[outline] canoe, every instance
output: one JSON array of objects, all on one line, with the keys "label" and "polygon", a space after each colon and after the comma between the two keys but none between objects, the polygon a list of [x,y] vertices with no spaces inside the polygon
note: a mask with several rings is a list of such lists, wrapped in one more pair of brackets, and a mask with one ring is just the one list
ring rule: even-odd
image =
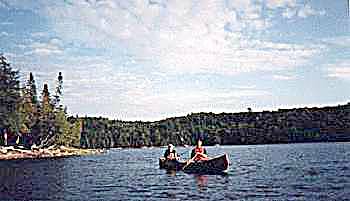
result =
[{"label": "canoe", "polygon": [[201,174],[205,173],[206,174],[214,174],[227,173],[227,172],[229,168],[229,162],[228,155],[226,154],[207,160],[199,161],[192,162],[188,164],[183,167],[183,171],[187,173]]},{"label": "canoe", "polygon": [[174,170],[182,170],[187,173],[200,174],[216,174],[225,173],[228,171],[229,167],[229,161],[228,156],[229,155],[225,154],[208,160],[190,162],[188,165],[185,161],[169,160],[165,160],[165,158],[160,158],[159,161],[159,165],[161,169]]},{"label": "canoe", "polygon": [[160,169],[173,170],[182,170],[185,165],[186,165],[186,161],[171,160],[167,160],[164,158],[159,158],[159,165]]}]

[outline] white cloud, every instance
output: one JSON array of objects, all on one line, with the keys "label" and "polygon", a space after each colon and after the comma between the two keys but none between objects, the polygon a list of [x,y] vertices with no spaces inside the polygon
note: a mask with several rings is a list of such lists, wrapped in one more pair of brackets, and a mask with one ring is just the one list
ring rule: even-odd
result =
[{"label": "white cloud", "polygon": [[305,18],[311,16],[317,15],[321,15],[321,16],[326,14],[325,10],[316,10],[309,5],[311,4],[303,4],[299,2],[299,3],[295,0],[266,0],[266,7],[272,10],[281,9],[283,13],[281,13],[283,18],[291,19],[291,18],[296,16],[298,17]]},{"label": "white cloud", "polygon": [[[235,74],[245,72],[291,68],[305,64],[311,57],[320,51],[316,48],[300,45],[290,45],[281,50],[279,46],[287,44],[267,42],[261,42],[266,49],[256,46],[256,42],[244,36],[242,30],[246,29],[252,33],[263,30],[271,26],[271,20],[262,18],[262,4],[245,1],[207,1],[199,3],[188,1],[159,1],[149,4],[145,1],[116,2],[108,0],[89,3],[84,1],[76,1],[70,5],[62,5],[58,3],[54,5],[48,5],[45,13],[51,18],[51,24],[59,36],[68,41],[78,41],[91,47],[102,47],[107,48],[114,47],[123,48],[135,56],[135,61],[148,60],[161,71],[199,73]],[[295,7],[296,3],[292,0],[278,1],[266,1],[269,8],[278,8],[282,6]],[[306,10],[303,15],[310,15],[311,6],[306,6]],[[62,7],[57,10],[57,6]]]},{"label": "white cloud", "polygon": [[1,33],[0,31],[0,36],[9,36],[9,33],[8,33],[4,31],[2,31]]},{"label": "white cloud", "polygon": [[[170,32],[175,35],[178,30],[193,29],[192,34],[198,31],[203,34],[212,32],[215,29],[224,29],[225,26],[232,31],[240,31],[247,28],[252,31],[257,30],[263,30],[271,26],[270,20],[262,18],[262,4],[253,4],[248,1],[206,1],[199,3],[188,1],[166,1],[155,4],[160,6],[150,5],[145,1],[121,1],[117,2],[108,0],[91,3],[76,1],[71,5],[63,5],[58,3],[54,5],[47,5],[44,15],[51,18],[50,22],[56,32],[70,40],[75,41],[88,42],[92,47],[97,45],[109,47],[114,44],[119,44],[128,45],[130,41],[137,42],[145,46],[157,40],[157,37]],[[60,7],[60,9],[55,8]]]},{"label": "white cloud", "polygon": [[8,22],[1,22],[0,25],[13,25],[15,23],[11,22],[7,21]]},{"label": "white cloud", "polygon": [[304,18],[315,15],[325,15],[325,11],[324,10],[320,11],[318,11],[314,9],[308,4],[304,5],[306,6],[301,7],[298,11],[297,16],[298,14],[298,17]]},{"label": "white cloud", "polygon": [[4,2],[0,1],[0,8],[8,9],[8,7]]},{"label": "white cloud", "polygon": [[[36,73],[35,76],[43,80],[51,80],[56,76],[57,72],[62,71],[64,78],[64,103],[69,103],[69,110],[70,114],[91,115],[99,116],[100,115],[127,120],[158,120],[165,117],[176,115],[183,115],[191,112],[204,111],[220,112],[244,109],[246,108],[246,101],[250,101],[257,98],[261,100],[267,99],[271,96],[270,92],[258,89],[255,85],[234,85],[228,88],[216,89],[204,89],[200,90],[196,89],[180,88],[168,90],[160,90],[161,82],[169,76],[161,73],[155,73],[154,78],[140,73],[133,73],[126,70],[119,69],[114,66],[110,60],[100,57],[84,57],[80,56],[76,57],[72,56],[66,61],[71,64],[68,68],[66,65],[55,65],[40,73]],[[55,84],[50,82],[49,85],[52,89]],[[82,106],[89,109],[82,110]],[[116,110],[110,108],[118,108],[116,113]]]},{"label": "white cloud", "polygon": [[284,18],[288,18],[289,19],[295,16],[296,16],[297,12],[298,11],[294,8],[287,8],[283,11],[282,15]]},{"label": "white cloud", "polygon": [[253,4],[252,5],[251,1],[243,0],[237,0],[233,1],[227,1],[227,7],[232,9],[245,10],[249,9]]},{"label": "white cloud", "polygon": [[[244,38],[237,41],[232,41],[232,45],[229,41],[218,41],[198,38],[184,37],[179,39],[175,39],[173,44],[169,45],[174,49],[171,51],[165,51],[169,44],[169,41],[161,52],[152,54],[160,57],[157,59],[159,67],[163,72],[180,73],[203,73],[232,75],[249,72],[260,71],[265,71],[284,70],[294,68],[306,64],[311,57],[321,51],[325,47],[319,46],[309,46],[290,44],[259,41],[244,41]],[[234,44],[239,44],[238,46]]]},{"label": "white cloud", "polygon": [[140,96],[143,95],[145,90],[153,86],[157,81],[150,80],[147,76],[140,74],[136,74],[116,68],[108,58],[95,56],[90,57],[86,56],[72,56],[66,59],[70,65],[62,64],[52,66],[46,70],[42,69],[43,75],[42,79],[47,79],[49,80],[53,78],[57,72],[62,72],[64,79],[64,96],[67,103],[69,102],[72,109],[75,112],[80,110],[81,105],[86,105],[93,104],[98,105],[103,104],[112,106],[116,101],[121,104],[131,103]]},{"label": "white cloud", "polygon": [[349,48],[350,48],[350,35],[346,35],[342,36],[334,37],[322,39],[321,42],[325,44],[326,45],[334,45],[338,47]]},{"label": "white cloud", "polygon": [[[153,117],[179,113],[184,114],[197,110],[210,111],[230,111],[238,105],[245,108],[245,102],[261,101],[270,99],[272,94],[253,86],[233,86],[229,89],[208,89],[161,87],[168,77],[176,77],[180,74],[216,74],[230,76],[253,72],[282,72],[272,78],[288,81],[294,77],[283,74],[293,69],[305,65],[316,55],[325,50],[323,45],[298,44],[252,39],[250,35],[257,36],[272,27],[276,17],[291,18],[298,15],[305,17],[318,13],[309,6],[297,13],[300,6],[293,0],[271,0],[250,2],[246,0],[224,1],[209,1],[158,0],[146,1],[141,0],[121,1],[88,1],[78,0],[67,3],[63,1],[43,1],[37,5],[15,0],[10,5],[17,3],[20,7],[33,10],[47,20],[50,33],[42,32],[33,33],[30,44],[26,49],[28,56],[36,55],[42,66],[51,66],[46,69],[40,69],[43,73],[39,75],[40,79],[52,79],[59,70],[64,73],[65,99],[72,113],[81,114],[85,111],[126,119],[130,117],[140,119],[149,116]],[[114,62],[109,58],[95,56],[91,57],[64,54],[70,43],[74,43],[73,49],[80,45],[87,48],[91,54],[106,55],[113,55]],[[64,56],[60,64],[54,65],[47,60],[48,55]],[[138,66],[153,72],[142,73],[133,71]],[[114,57],[129,53],[131,58],[118,60]],[[264,1],[269,11],[274,10],[271,15],[264,13]],[[82,55],[86,52],[75,49]],[[48,38],[54,34],[59,38]]]},{"label": "white cloud", "polygon": [[161,105],[162,103],[168,105],[168,104],[175,105],[191,105],[205,103],[210,103],[215,102],[219,100],[226,100],[233,101],[234,99],[238,99],[244,97],[251,97],[268,96],[269,94],[268,92],[260,90],[248,89],[244,90],[243,89],[239,90],[225,90],[217,91],[219,90],[213,91],[209,90],[207,91],[203,91],[197,90],[189,92],[188,90],[177,90],[161,94],[155,94],[150,96],[146,96],[141,100],[135,100],[142,104],[154,104]]},{"label": "white cloud", "polygon": [[343,79],[350,80],[350,60],[345,60],[337,62],[336,62],[332,64],[327,64],[326,67],[327,74],[329,77]]},{"label": "white cloud", "polygon": [[32,35],[31,36],[36,38],[40,38],[45,37],[49,34],[46,32],[35,32],[30,34]]},{"label": "white cloud", "polygon": [[[138,109],[138,115],[142,115],[150,120],[158,120],[167,117],[171,114],[171,116],[176,116],[185,115],[191,112],[219,112],[237,111],[242,110],[242,108],[246,109],[246,102],[250,101],[257,98],[261,100],[270,98],[271,94],[267,91],[255,89],[239,89],[234,88],[230,89],[213,90],[211,89],[201,90],[192,90],[192,91],[180,89],[170,91],[161,93],[151,93],[147,92],[147,95],[141,96],[141,99],[133,99],[133,105],[136,105]],[[154,110],[154,105],[157,105],[157,111]],[[137,119],[136,115],[133,120]]]},{"label": "white cloud", "polygon": [[53,38],[55,39],[51,39],[49,42],[43,43],[45,42],[35,42],[30,45],[29,46],[31,50],[26,52],[25,54],[27,55],[31,55],[34,54],[40,56],[47,56],[55,54],[62,54],[63,52],[63,43],[59,39]]},{"label": "white cloud", "polygon": [[272,76],[273,78],[273,79],[286,81],[289,80],[294,80],[296,77],[292,75],[280,75],[277,74]]},{"label": "white cloud", "polygon": [[266,0],[266,6],[271,9],[282,8],[288,7],[293,8],[297,6],[297,4],[296,0]]},{"label": "white cloud", "polygon": [[14,53],[9,52],[5,52],[4,55],[4,56],[10,60],[11,60],[17,57],[18,56]]},{"label": "white cloud", "polygon": [[35,2],[28,0],[25,1],[21,0],[2,0],[0,3],[2,2],[8,9],[27,9],[32,10],[36,12],[37,11],[44,6],[50,2],[42,1],[35,1]]},{"label": "white cloud", "polygon": [[62,47],[63,46],[63,42],[59,39],[57,38],[53,38],[51,39],[50,39],[49,43],[53,45],[56,45],[58,47]]}]

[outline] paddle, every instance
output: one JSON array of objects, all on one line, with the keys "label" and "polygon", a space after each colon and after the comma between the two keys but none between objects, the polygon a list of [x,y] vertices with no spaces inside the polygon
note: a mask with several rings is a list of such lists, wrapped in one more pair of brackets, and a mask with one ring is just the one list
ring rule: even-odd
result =
[{"label": "paddle", "polygon": [[182,171],[183,170],[190,164],[194,162],[194,158],[196,158],[197,154],[196,152],[195,156],[186,161],[186,165],[182,167]]}]

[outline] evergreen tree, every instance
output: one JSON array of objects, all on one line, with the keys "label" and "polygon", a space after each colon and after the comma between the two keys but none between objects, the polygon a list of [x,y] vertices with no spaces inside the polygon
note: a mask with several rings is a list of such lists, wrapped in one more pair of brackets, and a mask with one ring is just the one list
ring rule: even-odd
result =
[{"label": "evergreen tree", "polygon": [[80,126],[79,122],[73,125],[68,121],[66,111],[66,107],[64,110],[60,104],[61,98],[63,94],[63,77],[61,72],[60,71],[57,80],[57,84],[54,97],[53,104],[55,108],[55,120],[56,134],[55,132],[56,138],[55,143],[60,145],[71,146],[79,146],[80,142]]},{"label": "evergreen tree", "polygon": [[27,81],[25,86],[22,91],[22,99],[20,107],[20,113],[23,125],[24,126],[28,127],[28,129],[30,129],[36,121],[38,117],[38,113],[37,115],[38,109],[37,95],[35,81],[32,73],[29,74],[29,78]]},{"label": "evergreen tree", "polygon": [[33,105],[37,105],[38,104],[37,95],[37,91],[35,82],[34,77],[31,71],[29,75],[29,81],[28,79],[27,85],[26,87],[28,88],[30,97],[31,97],[31,102]]},{"label": "evergreen tree", "polygon": [[153,143],[155,146],[160,146],[161,144],[161,134],[159,130],[157,129],[155,129]]},{"label": "evergreen tree", "polygon": [[51,102],[50,94],[48,89],[48,85],[46,84],[45,83],[43,88],[42,95],[42,101],[41,103],[42,113],[44,116],[48,116],[49,114],[53,112],[53,106]]},{"label": "evergreen tree", "polygon": [[22,100],[20,108],[19,114],[21,118],[21,131],[23,143],[23,145],[29,148],[32,144],[33,143],[33,139],[38,139],[40,135],[40,127],[41,127],[40,123],[39,104],[37,94],[37,90],[34,77],[32,73],[33,72],[29,72],[29,77],[24,86],[22,92]]},{"label": "evergreen tree", "polygon": [[11,127],[13,129],[17,130],[19,121],[17,114],[18,105],[21,99],[20,95],[19,78],[18,71],[13,70],[9,63],[8,63],[6,58],[1,54],[0,57],[0,128],[7,126]]},{"label": "evergreen tree", "polygon": [[55,117],[53,105],[51,101],[50,95],[47,84],[44,84],[41,101],[39,113],[40,118],[39,119],[38,126],[39,124],[39,130],[40,130],[37,136],[35,136],[35,143],[41,147],[49,146],[53,143],[53,139],[52,139],[55,133]]},{"label": "evergreen tree", "polygon": [[61,72],[60,71],[57,79],[57,84],[55,93],[54,98],[54,106],[57,108],[61,107],[60,104],[61,99],[63,92],[63,77]]},{"label": "evergreen tree", "polygon": [[83,123],[82,125],[82,120],[77,119],[76,121],[72,123],[71,128],[71,134],[70,141],[69,145],[71,146],[78,147],[80,146],[80,140],[82,129]]},{"label": "evergreen tree", "polygon": [[56,139],[56,144],[62,145],[69,146],[70,141],[71,131],[70,126],[71,126],[66,117],[66,115],[64,110],[60,110],[56,112],[56,114],[55,123],[57,128],[56,131],[57,132]]}]

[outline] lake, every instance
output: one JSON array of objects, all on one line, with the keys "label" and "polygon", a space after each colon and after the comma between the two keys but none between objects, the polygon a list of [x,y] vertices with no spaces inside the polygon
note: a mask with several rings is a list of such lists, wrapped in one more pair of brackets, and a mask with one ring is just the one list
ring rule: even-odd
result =
[{"label": "lake", "polygon": [[[350,143],[311,143],[304,144],[264,145],[232,146],[207,147],[208,154],[213,156],[223,153],[229,154],[231,166],[228,175],[193,175],[180,172],[167,172],[158,168],[158,157],[163,154],[164,149],[160,148],[132,149],[112,149],[103,155],[53,159],[6,161],[0,162],[0,176],[1,180],[0,195],[0,200],[79,200],[83,201],[90,200],[183,200],[277,200],[350,200]],[[191,148],[178,148],[177,151],[186,159]]]}]

